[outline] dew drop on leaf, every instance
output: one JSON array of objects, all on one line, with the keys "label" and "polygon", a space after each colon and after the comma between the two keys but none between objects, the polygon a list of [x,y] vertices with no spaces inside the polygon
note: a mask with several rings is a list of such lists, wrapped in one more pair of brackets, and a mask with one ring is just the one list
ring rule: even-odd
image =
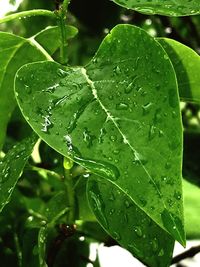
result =
[{"label": "dew drop on leaf", "polygon": [[134,226],[133,228],[134,232],[138,237],[142,237],[143,235],[143,234],[142,230],[140,226]]}]

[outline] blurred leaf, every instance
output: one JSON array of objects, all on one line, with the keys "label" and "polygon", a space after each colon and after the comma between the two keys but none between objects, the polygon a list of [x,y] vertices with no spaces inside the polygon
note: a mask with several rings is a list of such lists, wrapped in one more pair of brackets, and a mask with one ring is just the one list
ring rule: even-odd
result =
[{"label": "blurred leaf", "polygon": [[[130,201],[145,213],[162,228],[167,230],[175,238],[184,245],[185,240],[184,233],[181,179],[182,145],[182,130],[175,74],[168,56],[158,43],[144,31],[136,27],[127,25],[119,25],[113,29],[103,42],[93,60],[84,68],[79,67],[73,68],[65,67],[53,62],[43,62],[26,65],[18,72],[16,82],[16,94],[19,105],[27,121],[43,140],[63,155],[71,158],[76,162],[113,184],[123,193],[125,192]],[[103,218],[98,216],[101,223],[106,227]],[[29,78],[32,74],[35,78],[34,83]],[[176,132],[171,126],[176,124]],[[163,230],[163,240],[165,235],[169,236]],[[160,96],[155,98],[155,93]],[[90,194],[96,195],[96,191]],[[132,38],[133,42],[128,41]]]},{"label": "blurred leaf", "polygon": [[200,223],[199,225],[200,217],[199,213],[200,209],[200,189],[194,185],[184,180],[183,179],[183,183],[184,199],[185,223],[187,238],[190,239],[199,239],[200,237]]},{"label": "blurred leaf", "polygon": [[181,99],[185,101],[200,102],[200,77],[199,72],[200,74],[200,57],[195,51],[188,47],[174,40],[166,38],[159,38],[157,39],[168,54],[173,65],[174,66],[177,77],[179,89],[179,94]]},{"label": "blurred leaf", "polygon": [[[50,26],[45,29],[41,31],[37,34],[34,37],[34,38],[50,55],[54,54],[59,47],[61,43],[60,32],[60,30],[58,26]],[[78,32],[78,29],[72,26],[70,26],[66,25],[66,33],[67,39],[71,39],[71,38],[75,37]]]},{"label": "blurred leaf", "polygon": [[38,267],[40,266],[39,261],[38,241],[39,228],[29,228],[25,230],[23,234],[22,255],[22,267],[28,267],[26,266],[33,267]]},{"label": "blurred leaf", "polygon": [[0,113],[0,151],[2,148],[6,132],[7,125],[13,111],[16,105],[16,101],[14,97],[14,90],[13,92],[14,84],[14,77],[17,70],[26,63],[31,62],[43,60],[47,60],[47,53],[45,56],[43,53],[38,47],[36,41],[34,44],[31,40],[22,38],[12,34],[3,32],[0,32],[0,60],[1,64],[0,73],[0,104],[1,108]]},{"label": "blurred leaf", "polygon": [[37,140],[37,136],[33,135],[31,138],[27,138],[20,142],[11,149],[6,155],[0,163],[0,212],[9,201],[11,197],[13,191],[16,185],[18,180],[22,173],[25,165],[32,152],[34,146]]},{"label": "blurred leaf", "polygon": [[184,148],[183,167],[183,177],[193,183],[200,187],[200,171],[199,156],[200,138],[200,134],[198,133],[193,133],[185,132],[184,135]]},{"label": "blurred leaf", "polygon": [[68,203],[68,198],[67,193],[63,191],[58,193],[52,198],[50,200],[47,204],[46,207],[45,213],[44,213],[47,218],[47,219],[49,223],[57,221],[61,216],[65,215],[68,210],[69,210]]},{"label": "blurred leaf", "polygon": [[111,0],[114,2],[120,5],[129,9],[132,9],[145,14],[157,14],[169,16],[186,16],[191,15],[200,14],[200,7],[199,0],[172,0],[168,0],[163,3],[163,0]]}]

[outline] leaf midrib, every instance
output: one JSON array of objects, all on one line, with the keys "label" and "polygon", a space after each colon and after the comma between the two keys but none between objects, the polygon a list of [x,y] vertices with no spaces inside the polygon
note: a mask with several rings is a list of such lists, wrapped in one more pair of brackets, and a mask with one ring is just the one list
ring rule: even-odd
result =
[{"label": "leaf midrib", "polygon": [[[140,159],[139,159],[137,155],[138,153],[130,143],[126,137],[118,126],[115,120],[115,119],[106,108],[100,100],[97,93],[97,89],[95,87],[94,83],[90,78],[87,73],[87,71],[85,68],[81,68],[81,72],[85,78],[88,84],[92,90],[92,93],[94,97],[106,114],[107,115],[107,119],[111,120],[119,132],[123,139],[125,144],[127,144],[130,148],[135,154],[138,161],[139,162],[149,178],[151,180],[155,187],[159,195],[162,202],[163,206],[166,210],[168,210],[163,200],[162,195],[157,185],[151,176],[148,171],[142,163]],[[135,204],[135,202],[130,195],[128,195],[121,187],[120,190],[122,190]],[[170,213],[168,213],[172,220],[174,224],[175,227],[176,225],[176,224],[173,217],[172,217]],[[145,209],[144,211],[139,205],[139,208],[143,210],[146,214],[147,213]],[[115,184],[118,188],[118,185],[117,184],[113,182],[113,184]],[[163,229],[166,231],[167,231],[165,228]],[[180,234],[181,239],[182,241],[182,238]],[[137,202],[136,205],[138,206]],[[158,221],[157,224],[159,225]],[[163,226],[162,229],[164,226],[163,224]],[[180,235],[179,231],[178,232]]]}]

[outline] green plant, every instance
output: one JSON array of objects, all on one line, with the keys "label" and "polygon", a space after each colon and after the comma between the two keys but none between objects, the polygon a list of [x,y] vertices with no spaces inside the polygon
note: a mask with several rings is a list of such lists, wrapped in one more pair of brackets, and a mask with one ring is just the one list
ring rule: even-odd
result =
[{"label": "green plant", "polygon": [[[183,133],[179,100],[195,102],[200,102],[199,84],[200,58],[192,49],[172,39],[152,37],[140,27],[124,24],[116,25],[104,39],[95,55],[84,67],[71,65],[73,49],[69,42],[78,32],[74,26],[66,25],[66,20],[69,0],[57,2],[57,10],[53,12],[48,10],[35,9],[12,14],[0,20],[1,24],[15,19],[36,16],[47,16],[53,25],[26,39],[6,32],[0,32],[0,149],[5,148],[0,165],[0,203],[3,216],[0,219],[2,237],[10,235],[11,245],[4,249],[4,237],[0,241],[3,248],[2,255],[4,267],[18,259],[18,266],[66,266],[81,266],[86,263],[81,260],[80,253],[87,259],[89,252],[89,244],[95,240],[109,243],[110,237],[148,266],[163,267],[170,266],[175,239],[185,247],[186,242],[184,226],[182,184],[182,175]],[[184,0],[168,1],[154,0],[150,1],[116,0],[119,5],[139,11],[146,14],[157,14],[173,16],[184,16],[200,14],[199,0],[188,1]],[[8,123],[13,130],[15,115],[17,119],[18,134],[23,140],[15,142],[6,131]],[[67,258],[63,264],[63,256],[70,255],[72,246],[78,255],[72,259]],[[80,243],[79,236],[86,236],[86,242]],[[60,47],[60,56],[56,53]],[[98,266],[98,259],[93,265]],[[14,218],[20,214],[19,219]]]}]

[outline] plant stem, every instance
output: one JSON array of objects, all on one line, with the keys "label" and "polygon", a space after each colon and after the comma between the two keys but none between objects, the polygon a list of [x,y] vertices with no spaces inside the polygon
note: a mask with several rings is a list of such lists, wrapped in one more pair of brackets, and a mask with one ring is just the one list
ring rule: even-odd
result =
[{"label": "plant stem", "polygon": [[65,25],[66,25],[65,21],[66,19],[66,15],[69,3],[70,3],[70,0],[64,0],[63,4],[61,6],[59,11],[58,12],[58,26],[60,27],[61,35],[61,39],[60,56],[61,62],[62,64],[66,64],[68,60],[67,57],[67,36],[66,29]]},{"label": "plant stem", "polygon": [[64,175],[65,179],[64,180],[66,187],[67,194],[68,198],[68,205],[67,205],[69,208],[68,216],[68,220],[67,223],[70,224],[74,224],[75,218],[75,195],[73,183],[73,178],[70,170],[68,169],[64,169]]},{"label": "plant stem", "polygon": [[33,16],[46,16],[54,18],[56,18],[56,14],[53,12],[48,10],[38,9],[35,9],[31,10],[20,12],[6,16],[0,19],[0,23],[4,23],[12,20],[17,19],[25,18]]},{"label": "plant stem", "polygon": [[18,263],[19,267],[23,266],[22,265],[22,254],[19,242],[19,240],[18,236],[16,232],[14,232],[14,239],[16,250],[17,257],[18,259]]},{"label": "plant stem", "polygon": [[179,262],[187,258],[189,258],[194,257],[196,254],[200,253],[200,245],[198,245],[198,246],[190,248],[190,249],[178,255],[173,258],[171,264],[174,264]]}]

